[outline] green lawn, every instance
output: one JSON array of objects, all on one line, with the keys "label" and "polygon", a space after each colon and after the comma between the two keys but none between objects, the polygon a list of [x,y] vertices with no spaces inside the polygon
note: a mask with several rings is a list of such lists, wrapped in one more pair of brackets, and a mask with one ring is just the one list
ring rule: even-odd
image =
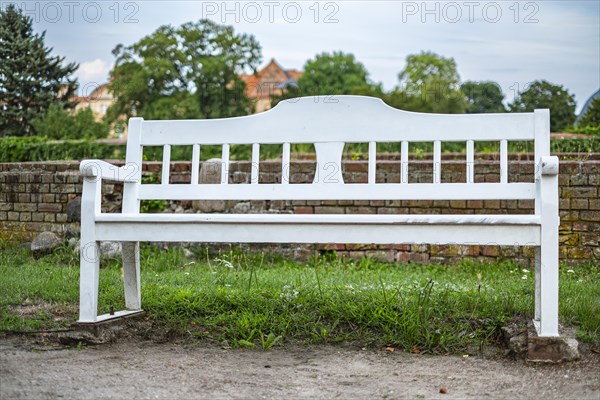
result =
[{"label": "green lawn", "polygon": [[[394,345],[404,349],[439,353],[464,351],[498,341],[501,327],[512,319],[526,320],[533,316],[534,271],[506,262],[487,264],[466,263],[456,266],[386,264],[367,259],[357,262],[328,257],[319,258],[307,263],[298,263],[278,258],[232,252],[209,258],[200,250],[191,258],[186,258],[178,247],[167,252],[148,246],[142,246],[142,301],[149,318],[158,326],[173,329],[183,335],[228,343],[232,346],[255,346],[267,348],[275,344],[299,340],[312,343],[329,343],[348,341],[362,345]],[[0,253],[0,331],[10,331],[57,328],[66,326],[77,319],[78,285],[78,256],[66,248],[38,260],[14,246],[7,246]],[[561,266],[560,323],[577,327],[578,339],[598,344],[600,338],[600,265],[589,264],[571,268]],[[100,290],[100,313],[122,309],[124,305],[120,261],[103,259]]]}]

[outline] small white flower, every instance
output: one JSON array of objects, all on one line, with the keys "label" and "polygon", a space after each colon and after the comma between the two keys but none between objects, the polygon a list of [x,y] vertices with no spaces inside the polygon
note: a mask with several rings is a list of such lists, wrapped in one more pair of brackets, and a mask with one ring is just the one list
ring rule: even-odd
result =
[{"label": "small white flower", "polygon": [[526,280],[528,279],[527,275],[524,275],[524,277],[523,275],[521,279]]},{"label": "small white flower", "polygon": [[526,269],[522,269],[522,272],[525,273],[529,273],[530,271]]},{"label": "small white flower", "polygon": [[190,273],[188,272],[184,272],[184,275],[190,275]]},{"label": "small white flower", "polygon": [[567,273],[575,273],[575,271],[571,269],[567,270]]}]

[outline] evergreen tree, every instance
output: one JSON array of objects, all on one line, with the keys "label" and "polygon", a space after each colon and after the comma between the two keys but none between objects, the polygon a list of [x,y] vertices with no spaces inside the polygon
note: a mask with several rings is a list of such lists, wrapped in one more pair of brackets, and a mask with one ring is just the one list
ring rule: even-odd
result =
[{"label": "evergreen tree", "polygon": [[68,101],[74,94],[76,87],[76,81],[68,78],[79,66],[74,63],[63,65],[64,57],[50,56],[52,48],[46,48],[44,44],[45,32],[40,35],[33,33],[31,18],[23,15],[12,3],[4,11],[0,11],[0,136],[21,136],[32,135],[36,133],[31,121],[37,117],[43,116],[51,104],[60,103],[65,109],[76,105]]}]

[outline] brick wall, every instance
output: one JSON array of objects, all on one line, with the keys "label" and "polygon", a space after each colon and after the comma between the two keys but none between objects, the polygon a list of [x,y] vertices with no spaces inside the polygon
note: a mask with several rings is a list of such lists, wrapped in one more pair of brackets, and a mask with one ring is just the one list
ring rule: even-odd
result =
[{"label": "brick wall", "polygon": [[[78,207],[77,200],[81,193],[81,181],[78,171],[79,162],[42,162],[38,163],[0,163],[0,238],[7,240],[29,240],[39,232],[50,231],[61,233],[76,230],[78,226],[74,212]],[[164,204],[167,209],[177,212],[309,213],[424,214],[454,214],[502,213],[527,214],[533,212],[533,201],[516,200],[502,201],[345,201],[221,201],[201,202],[181,201]],[[600,260],[600,160],[589,159],[585,161],[561,160],[559,181],[560,185],[560,259],[572,265],[587,260]],[[532,264],[533,249],[509,246],[401,245],[390,246],[334,244],[336,245],[273,246],[288,255],[306,257],[316,251],[335,251],[339,254],[355,258],[369,256],[388,261],[407,261],[452,263],[468,256],[485,262],[507,257],[524,265]],[[512,160],[509,166],[509,182],[533,182],[534,165],[525,158],[521,160]],[[117,213],[120,209],[122,186],[118,183],[106,182],[103,186],[103,211]],[[465,182],[465,164],[463,160],[447,159],[442,161],[442,182]],[[499,164],[492,159],[476,160],[476,182],[499,182]],[[315,163],[310,160],[295,160],[291,166],[291,183],[311,182],[314,176]],[[377,182],[399,182],[400,170],[398,160],[384,160],[377,163]],[[409,182],[432,182],[432,165],[430,160],[411,160]],[[344,161],[344,182],[367,182],[367,163],[363,161]],[[232,162],[230,168],[231,183],[248,183],[250,179],[250,162]],[[261,182],[267,183],[280,181],[281,163],[276,161],[261,162]],[[173,162],[170,183],[185,183],[190,181],[190,162]],[[160,178],[161,163],[149,162],[144,164],[144,176]],[[265,249],[259,245],[246,245],[247,248]]]}]

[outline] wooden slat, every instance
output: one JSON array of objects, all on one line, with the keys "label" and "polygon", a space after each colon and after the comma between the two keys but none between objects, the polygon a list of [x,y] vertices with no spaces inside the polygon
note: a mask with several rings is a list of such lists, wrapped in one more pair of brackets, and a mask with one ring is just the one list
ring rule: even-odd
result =
[{"label": "wooden slat", "polygon": [[259,182],[260,168],[259,170],[260,162],[260,144],[254,143],[252,146],[252,153],[251,176],[251,184],[258,184]]},{"label": "wooden slat", "polygon": [[284,184],[289,184],[290,170],[290,142],[285,142],[287,143],[283,143],[282,166],[282,172],[281,183]]},{"label": "wooden slat", "polygon": [[164,185],[169,184],[170,168],[170,167],[171,145],[164,145],[163,149],[162,172],[161,184]]},{"label": "wooden slat", "polygon": [[452,141],[480,140],[489,141],[505,139],[512,140],[534,140],[534,113],[486,114],[432,114],[408,112],[389,107],[379,99],[360,96],[311,96],[281,102],[269,111],[248,116],[222,119],[155,121],[143,121],[142,145],[161,145],[167,143],[174,145],[211,144],[248,144],[249,139],[262,144],[281,143],[310,143],[334,141],[356,143],[369,141],[388,142],[403,140],[419,142],[439,140]]},{"label": "wooden slat", "polygon": [[474,183],[474,167],[475,169],[474,160],[474,141],[468,139],[466,149],[466,165],[467,183]]},{"label": "wooden slat", "polygon": [[440,183],[441,181],[441,141],[437,140],[435,141],[434,142],[434,146],[433,169],[433,183]]},{"label": "wooden slat", "polygon": [[409,146],[407,141],[402,141],[401,144],[401,183],[405,184],[408,183],[408,164]]},{"label": "wooden slat", "polygon": [[200,145],[198,144],[194,144],[193,147],[192,162],[191,179],[191,183],[195,185],[198,184],[199,180],[199,171],[200,149]]},{"label": "wooden slat", "polygon": [[540,227],[536,224],[526,225],[496,224],[492,225],[470,224],[463,225],[451,224],[367,224],[359,225],[353,222],[342,224],[321,223],[305,224],[295,222],[289,223],[273,223],[255,222],[240,223],[218,222],[194,223],[160,222],[156,223],[142,222],[96,222],[96,240],[139,241],[188,241],[238,243],[262,242],[271,243],[331,243],[332,238],[342,243],[405,244],[412,243],[461,244],[484,244],[513,245],[517,243],[529,245],[540,245]]},{"label": "wooden slat", "polygon": [[368,161],[368,183],[371,184],[375,184],[376,182],[376,142],[371,141],[370,143],[369,141],[369,147],[368,152],[369,150]]},{"label": "wooden slat", "polygon": [[503,139],[500,143],[500,169],[501,183],[508,183],[508,144],[507,140]]},{"label": "wooden slat", "polygon": [[221,184],[228,184],[229,169],[230,145],[228,144],[223,144],[222,147],[222,159],[221,180]]},{"label": "wooden slat", "polygon": [[246,185],[230,185],[208,184],[202,186],[202,192],[192,185],[173,184],[166,188],[161,185],[146,184],[140,186],[140,199],[203,200],[491,200],[514,199],[533,199],[535,195],[535,183],[512,183],[508,184],[492,183],[469,184],[463,183],[423,184],[415,183],[413,184],[377,184],[373,185],[363,184],[296,184],[292,185],[270,184]]}]

